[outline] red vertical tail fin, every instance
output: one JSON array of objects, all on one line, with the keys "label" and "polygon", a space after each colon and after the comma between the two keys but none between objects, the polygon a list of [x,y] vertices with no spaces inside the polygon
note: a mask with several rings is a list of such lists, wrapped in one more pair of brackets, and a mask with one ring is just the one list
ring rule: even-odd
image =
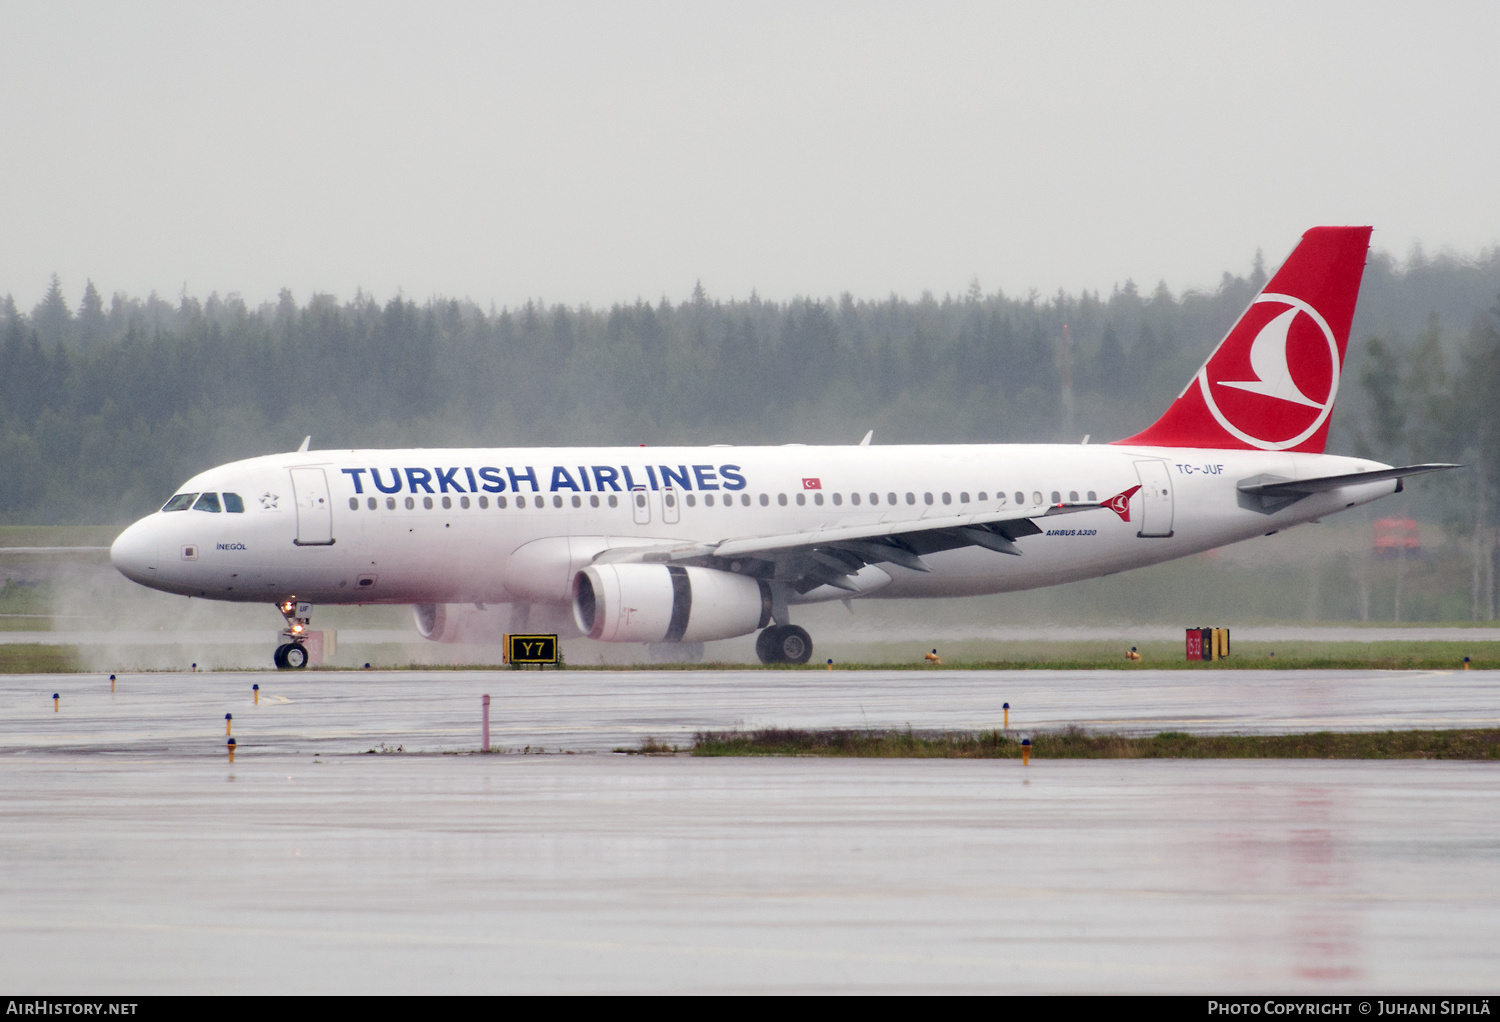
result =
[{"label": "red vertical tail fin", "polygon": [[1304,233],[1302,240],[1200,369],[1195,378],[1154,425],[1116,444],[1229,449],[1252,449],[1322,453],[1325,444],[1372,229],[1368,227],[1316,227]]}]

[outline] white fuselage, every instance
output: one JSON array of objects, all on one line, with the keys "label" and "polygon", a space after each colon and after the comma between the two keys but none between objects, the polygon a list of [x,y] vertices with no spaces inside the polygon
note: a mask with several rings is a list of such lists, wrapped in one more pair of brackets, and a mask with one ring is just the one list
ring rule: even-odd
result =
[{"label": "white fuselage", "polygon": [[[220,600],[275,603],[289,599],[328,604],[520,603],[566,605],[573,575],[605,551],[680,543],[702,544],[863,524],[982,513],[1108,498],[1136,486],[1128,522],[1107,507],[1035,521],[1045,531],[1019,539],[1020,557],[971,546],[926,555],[927,574],[892,564],[869,565],[856,576],[860,596],[891,598],[964,596],[1041,587],[1153,564],[1306,522],[1396,492],[1394,479],[1311,494],[1269,514],[1241,498],[1236,483],[1259,476],[1299,479],[1383,469],[1370,460],[1325,455],[1229,450],[1059,445],[934,445],[643,448],[434,449],[321,451],[259,457],[207,470],[183,484],[182,493],[238,494],[244,511],[162,510],[130,526],[115,543],[113,561],[133,581],[167,592]],[[850,597],[850,592],[823,585],[790,602]]]}]

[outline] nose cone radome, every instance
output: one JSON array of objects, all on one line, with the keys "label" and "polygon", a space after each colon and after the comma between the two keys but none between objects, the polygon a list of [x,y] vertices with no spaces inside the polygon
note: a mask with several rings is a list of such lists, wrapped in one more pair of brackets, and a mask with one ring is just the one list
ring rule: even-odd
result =
[{"label": "nose cone radome", "polygon": [[149,520],[142,520],[127,528],[112,544],[110,554],[113,565],[126,577],[135,582],[148,586],[154,586],[158,572],[158,543],[157,538]]}]

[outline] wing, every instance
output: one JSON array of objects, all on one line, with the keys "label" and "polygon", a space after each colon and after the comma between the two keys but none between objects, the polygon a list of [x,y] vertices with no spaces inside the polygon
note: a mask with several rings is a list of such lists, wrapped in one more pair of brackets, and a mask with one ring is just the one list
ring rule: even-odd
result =
[{"label": "wing", "polygon": [[854,592],[860,592],[852,577],[867,565],[887,563],[922,572],[931,571],[921,555],[975,545],[1001,554],[1021,555],[1017,540],[1043,532],[1034,519],[1101,509],[1106,503],[1063,503],[1040,509],[1002,511],[834,527],[817,530],[729,539],[716,543],[688,544],[676,547],[612,549],[599,556],[599,561],[638,561],[694,564],[729,570],[770,581],[786,582],[801,594],[823,585]]}]

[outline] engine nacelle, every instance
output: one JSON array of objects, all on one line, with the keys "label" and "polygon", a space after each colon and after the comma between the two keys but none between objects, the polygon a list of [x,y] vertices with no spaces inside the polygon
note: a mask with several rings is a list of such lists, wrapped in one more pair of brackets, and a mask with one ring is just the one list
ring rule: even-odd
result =
[{"label": "engine nacelle", "polygon": [[481,609],[471,604],[419,604],[412,607],[417,628],[422,637],[431,641],[446,643],[500,643],[507,615],[496,609]]},{"label": "engine nacelle", "polygon": [[715,569],[655,564],[626,563],[591,565],[573,576],[573,611],[577,625],[589,638],[614,642],[698,642],[736,637],[758,630],[770,622],[772,605],[770,587],[765,582]]}]

